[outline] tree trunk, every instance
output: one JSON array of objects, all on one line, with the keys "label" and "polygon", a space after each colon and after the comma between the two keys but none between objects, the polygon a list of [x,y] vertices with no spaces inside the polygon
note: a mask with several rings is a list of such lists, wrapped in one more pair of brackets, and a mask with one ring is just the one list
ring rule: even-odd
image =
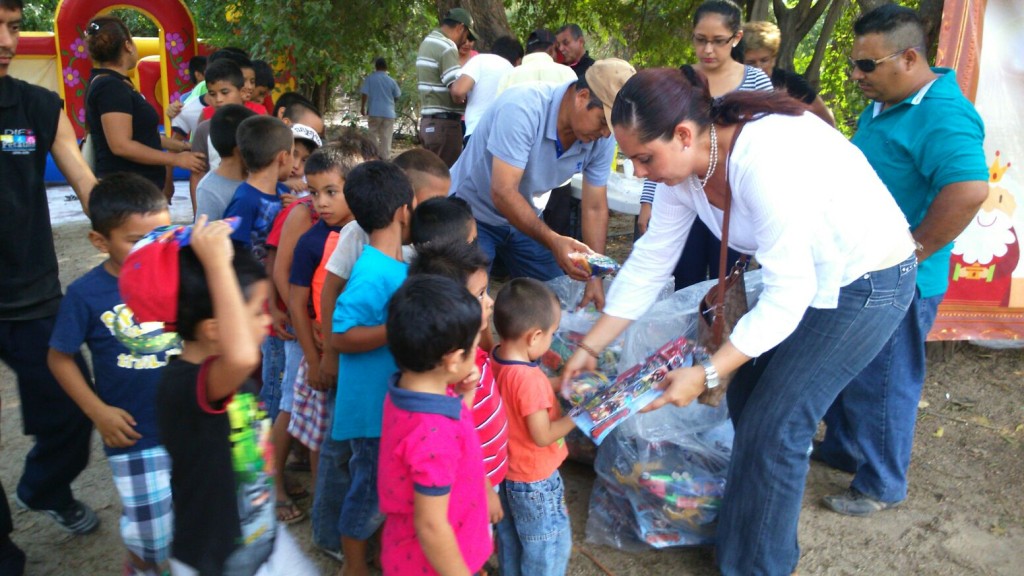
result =
[{"label": "tree trunk", "polygon": [[776,65],[788,70],[793,70],[793,60],[797,46],[809,32],[833,0],[801,0],[792,8],[787,8],[785,0],[773,0],[774,11],[777,18],[782,37]]},{"label": "tree trunk", "polygon": [[834,29],[842,14],[849,4],[849,0],[834,0],[825,18],[820,35],[816,42],[815,49],[810,63],[804,73],[804,75],[808,82],[817,89],[819,84],[821,68],[826,50],[831,43],[831,39]]},{"label": "tree trunk", "polygon": [[747,0],[746,7],[747,21],[769,21],[769,9],[771,0]]},{"label": "tree trunk", "polygon": [[479,50],[489,48],[498,37],[512,35],[508,20],[502,0],[436,0],[439,18],[443,16],[447,11],[454,7],[462,7],[469,11],[473,18],[474,24],[474,29],[478,36],[475,48]]},{"label": "tree trunk", "polygon": [[939,33],[940,34],[944,3],[943,0],[920,0],[919,12],[923,21],[925,28],[929,60],[934,61],[935,53],[937,49]]}]

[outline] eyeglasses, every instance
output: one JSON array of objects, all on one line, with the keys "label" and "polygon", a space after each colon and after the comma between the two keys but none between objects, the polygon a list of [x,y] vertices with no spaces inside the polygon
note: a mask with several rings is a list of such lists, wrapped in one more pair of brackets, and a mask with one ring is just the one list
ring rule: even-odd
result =
[{"label": "eyeglasses", "polygon": [[695,46],[700,47],[708,45],[711,45],[719,48],[724,47],[728,44],[735,38],[736,34],[734,34],[727,38],[707,38],[695,36],[692,39]]},{"label": "eyeglasses", "polygon": [[887,56],[877,59],[862,59],[854,60],[851,58],[847,58],[849,67],[851,71],[855,67],[864,73],[869,73],[873,72],[877,69],[877,65],[886,61],[890,60],[903,54],[913,48],[906,48]]}]

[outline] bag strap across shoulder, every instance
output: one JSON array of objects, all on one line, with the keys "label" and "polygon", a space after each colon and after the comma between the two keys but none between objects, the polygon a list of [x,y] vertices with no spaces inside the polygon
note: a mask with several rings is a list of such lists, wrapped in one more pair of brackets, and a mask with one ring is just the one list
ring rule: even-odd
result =
[{"label": "bag strap across shoulder", "polygon": [[[728,239],[730,223],[732,191],[729,181],[729,153],[725,158],[725,181],[726,185],[722,231],[719,264],[720,277],[717,286],[717,300],[719,304],[724,304],[727,285],[727,281],[731,274],[731,269],[727,269]],[[725,322],[724,314],[716,313],[713,322],[713,338],[720,346]],[[745,124],[741,123],[736,125],[729,148],[730,152],[734,149],[738,136]]]}]

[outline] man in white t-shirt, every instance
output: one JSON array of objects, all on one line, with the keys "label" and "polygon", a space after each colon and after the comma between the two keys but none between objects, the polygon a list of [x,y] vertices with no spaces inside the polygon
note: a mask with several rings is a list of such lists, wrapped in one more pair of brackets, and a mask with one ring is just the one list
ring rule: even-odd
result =
[{"label": "man in white t-shirt", "polygon": [[452,94],[458,98],[466,98],[467,104],[465,114],[465,131],[464,142],[468,141],[481,117],[497,96],[499,85],[504,76],[521,63],[524,53],[521,43],[513,37],[505,36],[496,40],[488,53],[481,53],[469,60],[462,68],[462,74],[451,87]]}]

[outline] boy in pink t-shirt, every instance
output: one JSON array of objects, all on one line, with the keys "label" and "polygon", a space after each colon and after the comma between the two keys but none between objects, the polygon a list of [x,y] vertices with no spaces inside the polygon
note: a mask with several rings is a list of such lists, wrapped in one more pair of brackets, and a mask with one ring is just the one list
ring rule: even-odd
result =
[{"label": "boy in pink t-shirt", "polygon": [[471,414],[461,397],[448,393],[450,384],[474,390],[479,377],[475,364],[481,317],[481,305],[467,290],[452,279],[426,274],[408,278],[390,300],[386,328],[388,345],[400,372],[390,380],[383,410],[378,477],[379,507],[386,516],[383,530],[381,560],[384,574],[471,574],[480,570],[493,550],[488,521],[486,488],[480,445]]}]

